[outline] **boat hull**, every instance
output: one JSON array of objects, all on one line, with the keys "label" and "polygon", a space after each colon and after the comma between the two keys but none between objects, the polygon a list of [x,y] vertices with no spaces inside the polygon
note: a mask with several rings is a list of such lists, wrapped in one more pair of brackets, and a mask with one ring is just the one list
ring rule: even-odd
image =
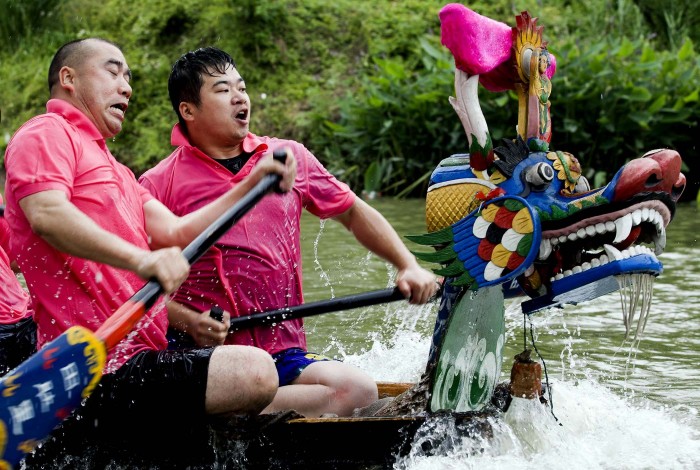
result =
[{"label": "boat hull", "polygon": [[[491,424],[502,412],[495,406],[480,412],[427,412],[414,416],[401,416],[305,418],[293,411],[253,417],[242,417],[211,422],[186,444],[176,442],[170,430],[163,430],[147,442],[123,440],[117,443],[103,440],[98,441],[94,436],[67,432],[57,433],[27,457],[24,469],[53,468],[138,468],[161,469],[181,468],[294,469],[351,469],[392,468],[397,458],[408,455],[416,444],[416,436],[422,436],[419,452],[426,454],[438,447],[442,439],[488,437],[492,432]],[[396,396],[406,390],[411,384],[379,383],[378,388],[380,397]],[[449,426],[450,434],[429,432],[437,425]]]}]

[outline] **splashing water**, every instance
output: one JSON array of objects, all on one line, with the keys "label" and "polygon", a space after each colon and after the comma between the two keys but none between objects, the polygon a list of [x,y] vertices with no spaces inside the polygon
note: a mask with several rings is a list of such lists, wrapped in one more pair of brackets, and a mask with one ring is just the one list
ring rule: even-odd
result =
[{"label": "splashing water", "polygon": [[654,281],[655,277],[648,274],[628,274],[626,275],[615,276],[621,289],[619,291],[620,295],[623,320],[625,328],[625,340],[629,339],[630,332],[632,329],[635,316],[636,314],[638,319],[631,345],[631,350],[638,347],[643,333],[647,323],[649,313],[651,309]]},{"label": "splashing water", "polygon": [[[561,308],[542,313],[536,322],[542,342],[552,342],[547,336],[566,336],[559,339],[562,359],[560,374],[550,374],[549,379],[557,422],[548,408],[534,401],[515,399],[504,418],[491,421],[494,437],[463,438],[456,432],[454,420],[444,417],[426,422],[416,435],[409,455],[397,458],[393,468],[399,470],[500,469],[539,469],[548,465],[553,468],[584,469],[690,469],[700,467],[700,429],[697,425],[698,410],[691,406],[661,404],[633,393],[621,394],[610,389],[603,376],[586,368],[587,362],[579,358],[586,355],[581,344],[581,326],[566,325]],[[430,344],[429,334],[425,332],[425,323],[431,323],[434,306],[418,307],[403,305],[394,311],[384,307],[388,328],[398,328],[383,339],[377,334],[371,348],[363,353],[346,355],[345,361],[363,369],[379,381],[415,382],[423,371]],[[516,315],[517,306],[510,306],[506,315],[508,330],[514,335],[522,320]],[[511,358],[507,353],[502,380],[510,369]]]},{"label": "splashing water", "polygon": [[[635,405],[590,380],[577,383],[559,382],[554,385],[554,394],[562,427],[557,425],[545,407],[528,400],[514,401],[505,419],[492,421],[494,437],[490,439],[464,439],[452,438],[450,442],[426,454],[422,447],[414,445],[410,454],[398,460],[394,468],[402,470],[473,469],[539,469],[543,468],[592,469],[691,469],[700,464],[700,434],[685,423],[671,416],[667,409],[650,404]],[[450,423],[441,423],[429,431],[435,436],[451,432]],[[428,438],[421,433],[418,443]]]},{"label": "splashing water", "polygon": [[[577,469],[700,469],[700,373],[696,367],[700,336],[696,327],[700,319],[696,306],[700,301],[700,250],[696,245],[699,219],[695,208],[680,207],[664,258],[664,275],[658,278],[623,279],[622,291],[574,306],[545,310],[531,316],[536,344],[547,364],[555,420],[549,408],[531,402],[512,404],[508,416],[493,422],[493,439],[462,439],[454,433],[455,421],[444,420],[427,423],[420,431],[409,454],[397,460],[393,468],[400,470],[483,469],[540,469],[545,467]],[[325,348],[331,335],[347,361],[372,375],[377,381],[415,382],[425,368],[435,317],[435,307],[422,311],[405,304],[379,306],[356,313],[329,315],[308,320],[314,329],[308,339],[319,349]],[[383,265],[364,265],[365,251],[361,255],[343,260],[345,271],[353,270],[353,278],[329,270],[340,295],[357,291],[357,286],[345,286],[357,276],[358,265],[369,272],[363,286],[379,285],[387,278]],[[523,316],[518,305],[512,303],[506,310],[506,345],[501,380],[507,380],[513,355],[523,350]],[[396,215],[398,233],[421,233],[413,215],[421,210],[407,202],[382,201],[383,213]],[[638,346],[643,332],[644,340],[633,370],[627,371],[627,362],[616,355],[627,337]],[[338,234],[333,244],[314,255],[327,260],[346,257],[348,249]],[[629,328],[620,325],[619,296],[624,296],[625,307]],[[336,237],[334,227],[326,226],[325,238]],[[651,305],[651,292],[653,280],[659,288]],[[322,299],[328,288],[324,287],[317,297]],[[434,439],[446,435],[449,439]]]},{"label": "splashing water", "polygon": [[313,242],[314,266],[314,270],[319,272],[320,276],[323,281],[324,286],[330,287],[331,292],[330,299],[335,297],[332,284],[328,275],[322,266],[319,260],[319,243],[323,234],[325,225],[326,223],[326,219],[320,219],[320,227],[317,235]]}]

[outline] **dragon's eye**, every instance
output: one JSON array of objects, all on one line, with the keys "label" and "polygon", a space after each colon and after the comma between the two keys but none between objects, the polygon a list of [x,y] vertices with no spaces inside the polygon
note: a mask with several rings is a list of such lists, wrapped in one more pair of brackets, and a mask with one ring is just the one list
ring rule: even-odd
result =
[{"label": "dragon's eye", "polygon": [[582,175],[581,175],[578,180],[576,185],[574,189],[574,193],[584,193],[590,191],[590,185],[586,177]]},{"label": "dragon's eye", "polygon": [[525,170],[525,179],[530,186],[535,190],[542,190],[554,179],[554,172],[550,164],[540,162],[530,167]]}]

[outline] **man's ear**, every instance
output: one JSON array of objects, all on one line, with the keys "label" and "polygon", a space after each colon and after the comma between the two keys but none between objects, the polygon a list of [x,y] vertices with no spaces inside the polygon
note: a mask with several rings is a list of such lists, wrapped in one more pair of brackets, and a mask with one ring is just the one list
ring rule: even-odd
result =
[{"label": "man's ear", "polygon": [[186,102],[181,102],[179,105],[179,110],[180,114],[185,121],[194,121],[194,113],[195,107],[192,103]]},{"label": "man's ear", "polygon": [[75,71],[72,67],[64,66],[59,70],[59,77],[58,83],[60,87],[71,93],[75,90],[75,86],[74,81],[76,76]]}]

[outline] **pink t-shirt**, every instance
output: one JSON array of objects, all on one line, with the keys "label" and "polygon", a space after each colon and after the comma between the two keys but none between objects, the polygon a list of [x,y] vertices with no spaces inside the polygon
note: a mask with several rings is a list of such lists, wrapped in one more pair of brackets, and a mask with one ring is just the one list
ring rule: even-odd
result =
[{"label": "pink t-shirt", "polygon": [[[10,230],[7,222],[4,217],[0,217],[0,324],[13,324],[26,317],[31,315],[32,311],[29,307],[29,294],[23,289],[10,266],[10,260],[7,254],[7,250],[9,250]],[[0,195],[0,205],[4,201]]]},{"label": "pink t-shirt", "polygon": [[[8,145],[5,158],[7,172],[6,217],[12,230],[11,251],[20,266],[32,297],[38,331],[38,347],[58,336],[70,326],[79,325],[95,330],[142,286],[146,283],[132,272],[64,254],[51,246],[32,231],[26,218],[18,203],[22,198],[45,190],[59,190],[64,192],[72,203],[104,229],[143,249],[148,249],[143,205],[153,197],[139,185],[130,170],[116,161],[107,148],[104,139],[91,121],[80,111],[65,101],[53,99],[47,103],[47,113],[31,119],[18,130]],[[166,340],[167,318],[161,302],[149,315],[155,317],[115,348],[108,358],[108,372],[120,366],[135,353],[148,349],[163,349],[168,345]]]},{"label": "pink t-shirt", "polygon": [[[297,176],[293,190],[287,194],[268,194],[244,217],[233,226],[192,268],[188,278],[173,299],[197,311],[207,310],[213,305],[218,305],[237,316],[303,304],[300,238],[300,222],[302,207],[321,218],[329,218],[343,213],[353,205],[356,196],[349,188],[330,174],[304,146],[296,142],[248,134],[243,143],[244,152],[255,153],[236,175],[189,143],[177,124],[172,133],[172,144],[179,148],[140,178],[140,183],[177,215],[187,214],[205,205],[233,187],[245,177],[268,149],[290,147],[297,161]],[[301,319],[284,322],[273,327],[256,327],[229,335],[227,343],[259,346],[272,354],[293,347],[307,348]]]}]

